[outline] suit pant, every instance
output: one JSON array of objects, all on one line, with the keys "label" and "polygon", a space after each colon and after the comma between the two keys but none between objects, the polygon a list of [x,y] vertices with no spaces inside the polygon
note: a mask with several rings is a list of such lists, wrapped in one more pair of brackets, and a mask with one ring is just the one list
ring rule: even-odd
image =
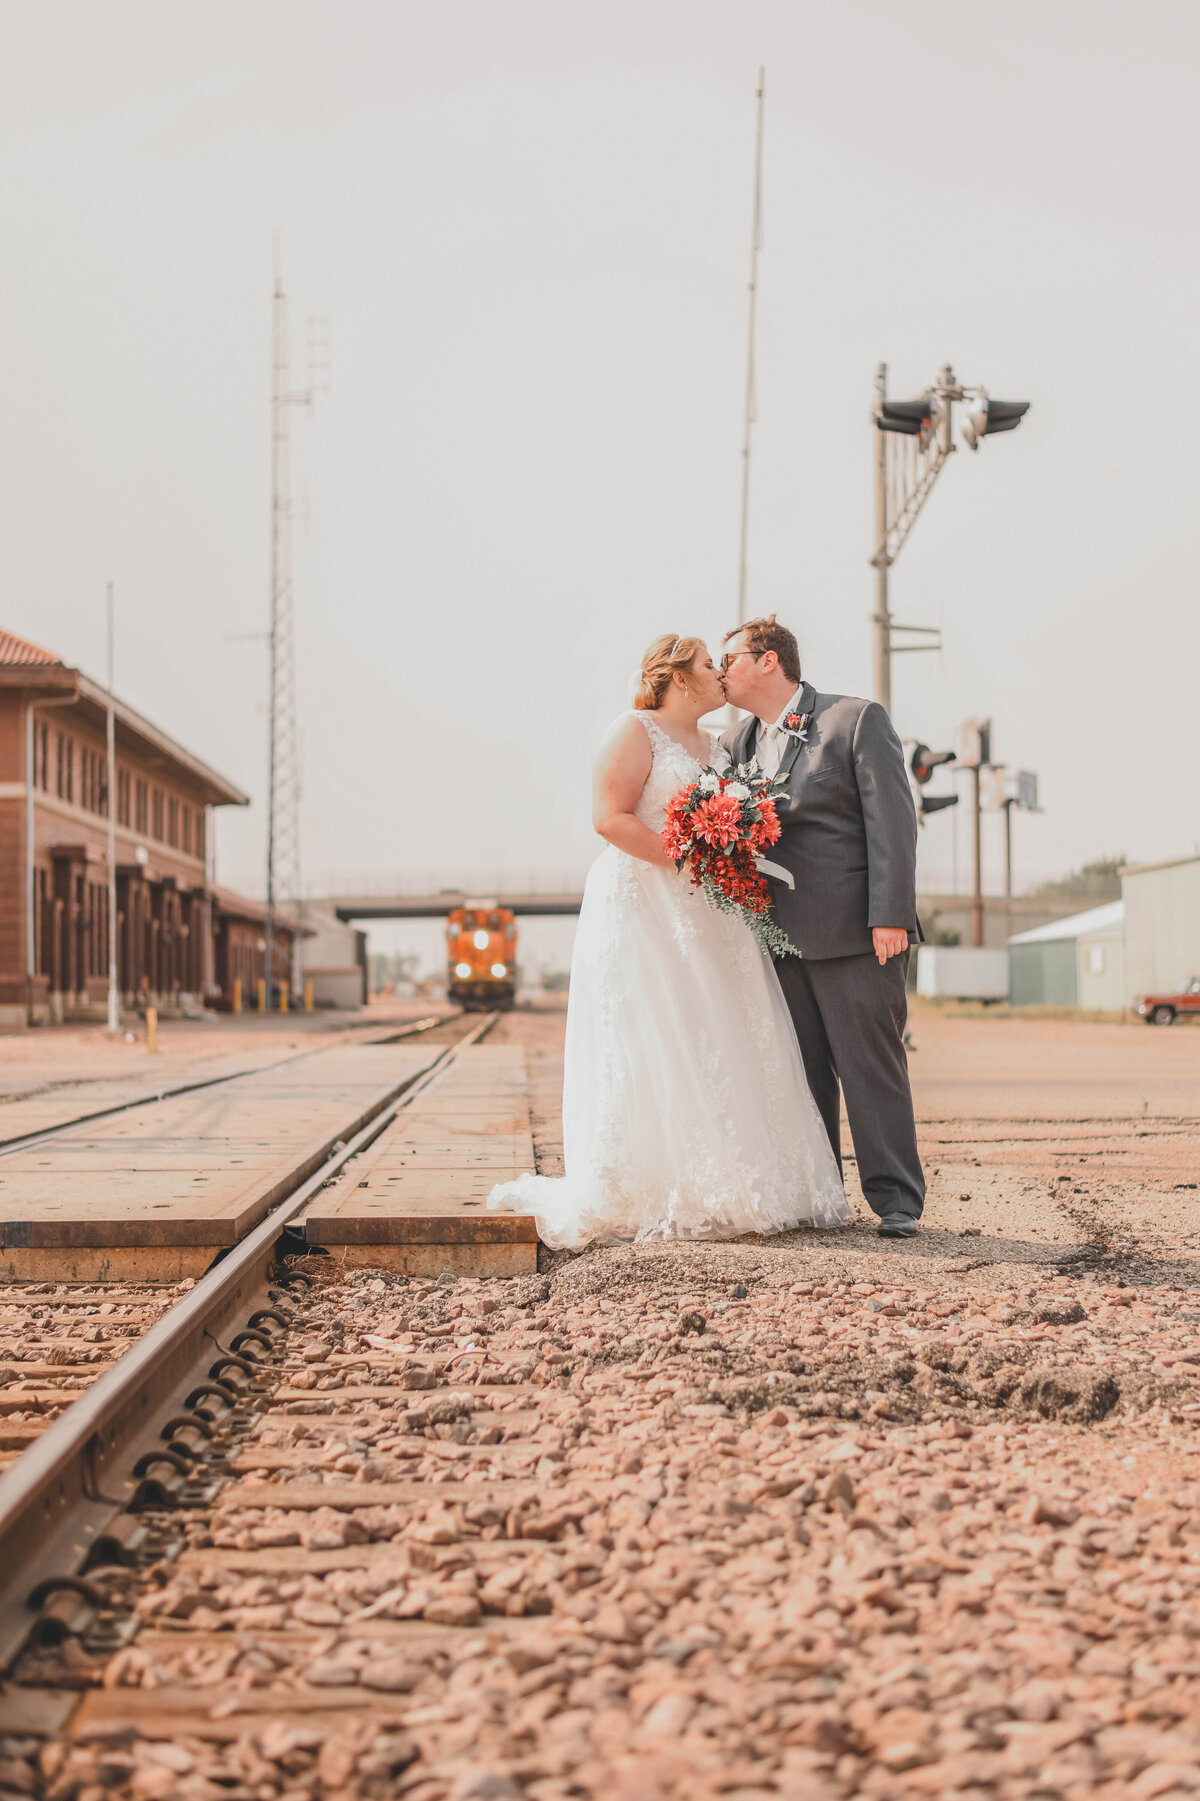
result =
[{"label": "suit pant", "polygon": [[840,1168],[840,1078],[864,1196],[876,1215],[902,1213],[918,1219],[924,1207],[925,1182],[917,1147],[915,1121],[903,1038],[907,1017],[906,987],[908,952],[879,965],[873,954],[821,959],[786,957],[774,964],[796,1029],[807,1078]]}]

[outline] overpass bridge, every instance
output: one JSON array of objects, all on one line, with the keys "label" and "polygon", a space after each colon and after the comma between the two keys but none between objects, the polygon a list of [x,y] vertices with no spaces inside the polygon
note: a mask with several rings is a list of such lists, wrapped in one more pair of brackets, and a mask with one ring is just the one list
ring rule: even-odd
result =
[{"label": "overpass bridge", "polygon": [[306,891],[305,904],[348,923],[390,919],[444,918],[454,908],[482,903],[509,908],[519,916],[567,916],[579,913],[586,869],[563,871],[471,871],[438,874],[427,872],[405,872],[399,875],[355,874],[317,880]]},{"label": "overpass bridge", "polygon": [[[560,871],[470,871],[447,873],[407,872],[399,875],[361,874],[319,878],[306,894],[306,904],[346,923],[391,919],[443,918],[456,907],[483,903],[510,908],[519,916],[567,916],[579,914],[586,868]],[[1002,948],[1012,933],[1047,923],[1077,909],[1077,903],[1027,896],[984,896],[985,944]],[[970,896],[925,889],[918,894],[917,911],[927,926],[957,930],[963,943],[970,934]]]}]

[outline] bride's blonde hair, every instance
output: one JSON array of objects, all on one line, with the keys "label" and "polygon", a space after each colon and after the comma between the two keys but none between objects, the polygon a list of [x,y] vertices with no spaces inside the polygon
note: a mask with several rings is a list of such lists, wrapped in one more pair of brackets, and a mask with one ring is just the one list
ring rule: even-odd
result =
[{"label": "bride's blonde hair", "polygon": [[689,669],[703,642],[699,637],[665,634],[650,645],[642,659],[639,682],[632,706],[638,710],[653,710],[659,706],[676,671],[684,672]]}]

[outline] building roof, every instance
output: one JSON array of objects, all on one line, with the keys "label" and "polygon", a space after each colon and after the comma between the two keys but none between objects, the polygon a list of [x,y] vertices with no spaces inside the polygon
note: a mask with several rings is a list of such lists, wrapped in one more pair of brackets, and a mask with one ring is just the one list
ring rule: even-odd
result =
[{"label": "building roof", "polygon": [[[102,724],[109,705],[108,690],[51,652],[0,628],[0,686],[54,690],[64,701],[73,696],[82,716]],[[216,805],[249,805],[248,795],[115,695],[112,700],[118,748],[134,748],[152,761],[174,765],[177,772],[198,788],[205,803]]]},{"label": "building roof", "polygon": [[[254,924],[265,925],[266,917],[265,901],[251,898],[216,884],[209,884],[209,891],[219,916]],[[277,906],[275,912],[275,924],[277,929],[307,937],[315,936],[314,928],[306,924],[293,911]]]},{"label": "building roof", "polygon": [[1122,866],[1119,873],[1122,877],[1130,875],[1148,873],[1168,869],[1200,864],[1200,854],[1194,854],[1147,863]]},{"label": "building roof", "polygon": [[0,664],[25,666],[61,664],[61,660],[57,655],[0,628]]},{"label": "building roof", "polygon": [[1008,941],[1009,946],[1059,940],[1072,940],[1095,933],[1121,931],[1124,919],[1124,901],[1117,900],[1050,923],[1046,925],[1011,937]]}]

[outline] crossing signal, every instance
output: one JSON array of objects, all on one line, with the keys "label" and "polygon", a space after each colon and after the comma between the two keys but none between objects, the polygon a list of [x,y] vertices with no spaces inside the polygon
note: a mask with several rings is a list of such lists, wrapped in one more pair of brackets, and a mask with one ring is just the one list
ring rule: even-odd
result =
[{"label": "crossing signal", "polygon": [[1027,401],[1003,401],[990,398],[982,389],[967,397],[967,418],[962,431],[963,438],[972,450],[976,450],[983,436],[1016,429],[1031,403]]}]

